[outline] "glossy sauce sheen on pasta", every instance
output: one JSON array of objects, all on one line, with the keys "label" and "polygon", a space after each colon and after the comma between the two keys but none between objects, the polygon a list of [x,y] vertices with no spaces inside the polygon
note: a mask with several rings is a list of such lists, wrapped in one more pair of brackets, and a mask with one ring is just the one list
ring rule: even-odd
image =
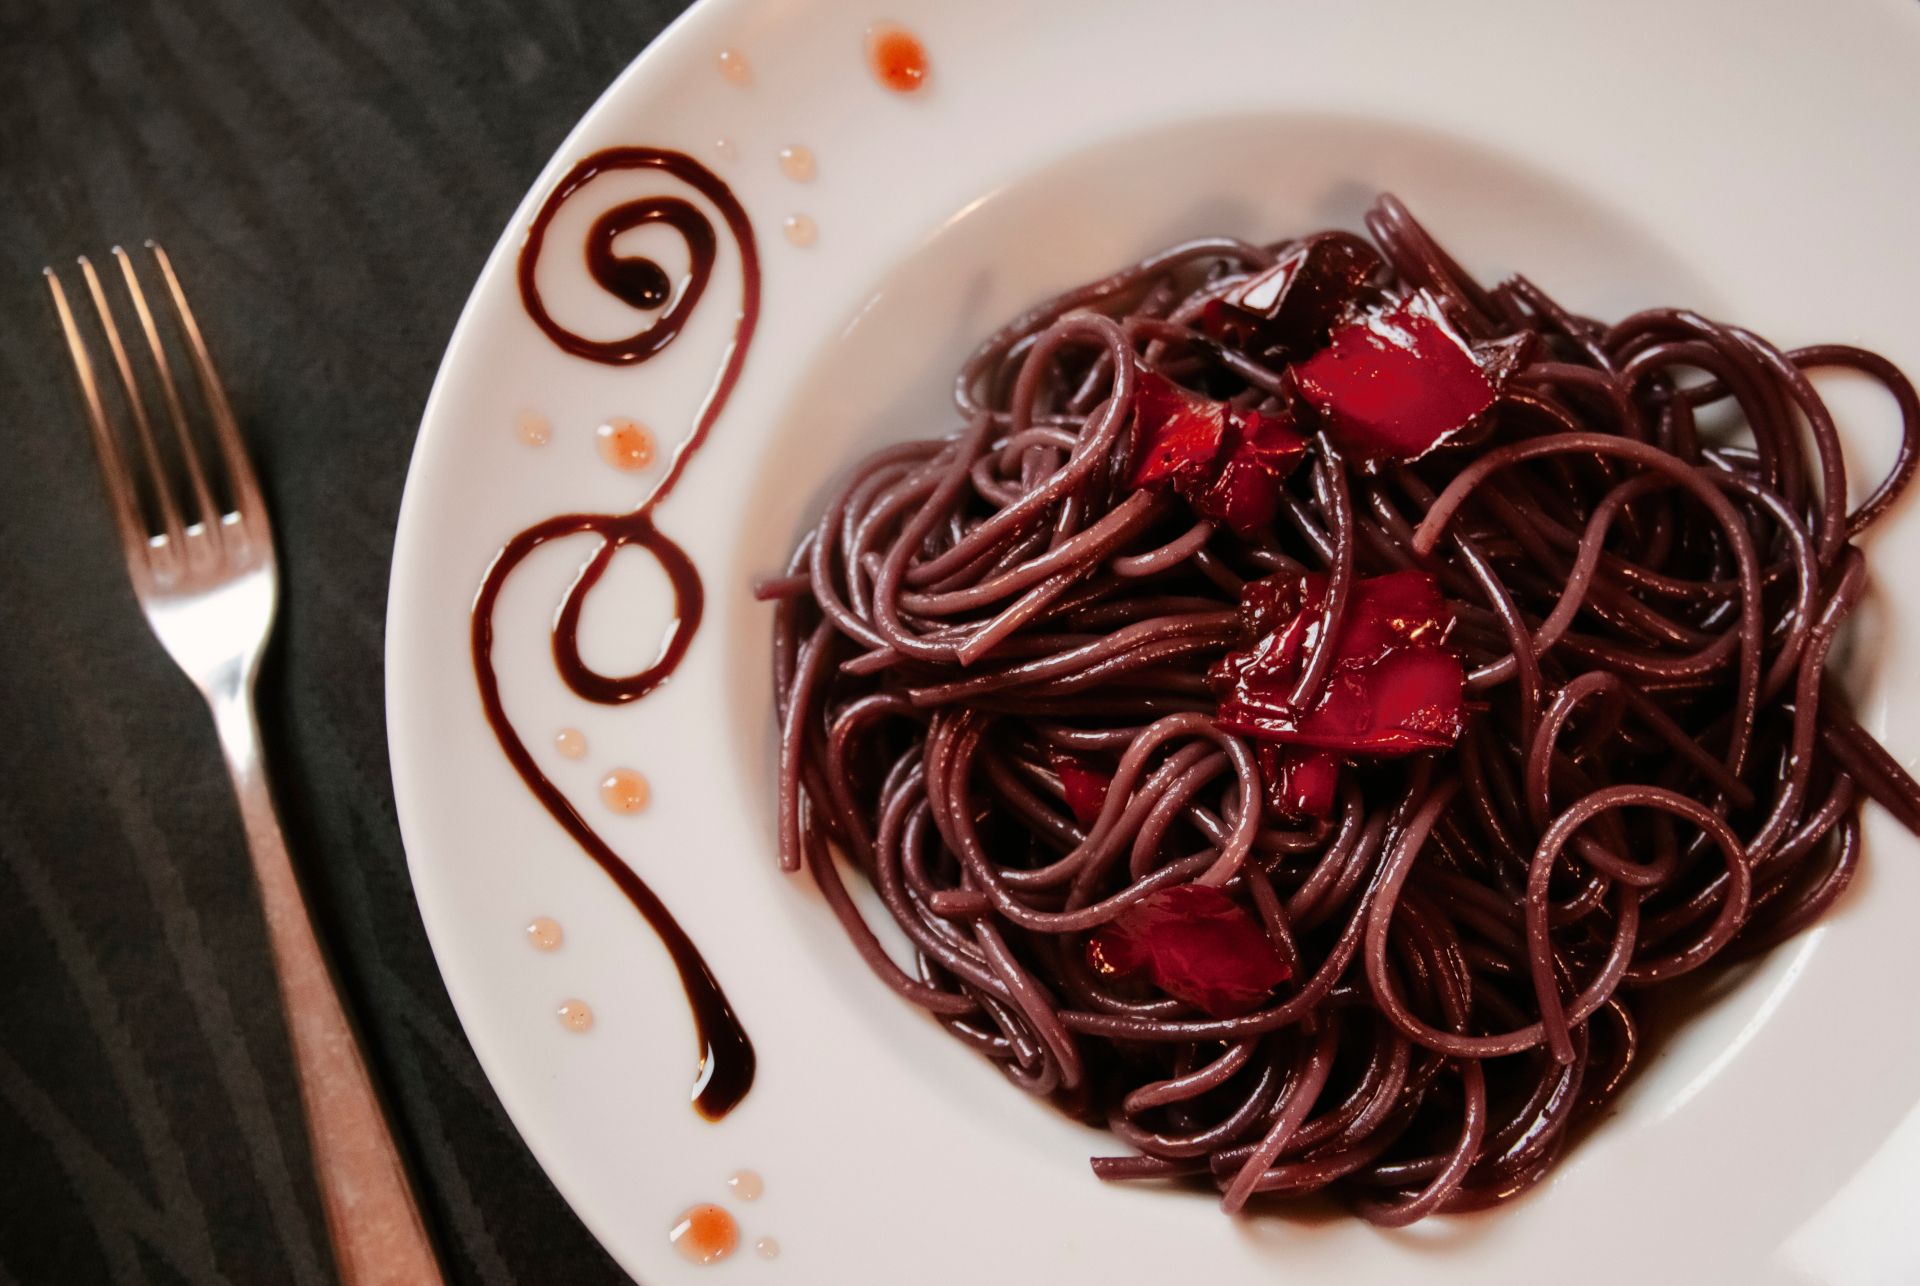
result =
[{"label": "glossy sauce sheen on pasta", "polygon": [[[1633,1067],[1646,991],[1769,948],[1821,916],[1856,871],[1863,800],[1920,825],[1920,789],[1855,720],[1827,669],[1836,634],[1867,588],[1857,537],[1891,507],[1913,474],[1920,405],[1903,375],[1875,354],[1836,344],[1790,350],[1683,309],[1653,309],[1611,324],[1571,314],[1525,278],[1481,287],[1389,196],[1367,218],[1371,241],[1339,231],[1266,247],[1220,237],[1179,245],[1039,306],[987,339],[958,376],[958,430],[886,448],[858,465],[762,596],[774,602],[781,862],[811,871],[865,962],[1021,1087],[1111,1131],[1126,1154],[1093,1160],[1105,1179],[1176,1178],[1218,1188],[1226,1208],[1327,1190],[1369,1220],[1389,1225],[1506,1200],[1540,1179]],[[1836,425],[1806,373],[1844,367],[1879,381],[1899,407],[1902,439],[1893,472],[1851,512]],[[891,959],[848,895],[836,851],[871,885],[915,952]],[[1745,426],[1731,438],[1701,430],[1702,412]]]}]

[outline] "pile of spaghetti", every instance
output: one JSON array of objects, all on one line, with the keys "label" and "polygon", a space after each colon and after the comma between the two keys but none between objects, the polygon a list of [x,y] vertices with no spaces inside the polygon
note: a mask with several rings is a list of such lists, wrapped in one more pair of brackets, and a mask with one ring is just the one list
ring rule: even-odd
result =
[{"label": "pile of spaghetti", "polygon": [[[774,601],[782,862],[811,872],[863,958],[886,983],[1026,1089],[1110,1130],[1131,1154],[1092,1161],[1104,1179],[1184,1178],[1217,1186],[1231,1212],[1257,1195],[1330,1192],[1379,1224],[1494,1204],[1537,1182],[1630,1071],[1646,991],[1780,943],[1830,908],[1857,868],[1865,798],[1920,831],[1920,788],[1857,722],[1828,672],[1837,634],[1867,585],[1857,538],[1891,507],[1915,471],[1920,402],[1901,372],[1874,354],[1838,344],[1791,350],[1685,310],[1653,309],[1610,325],[1568,312],[1525,278],[1478,286],[1390,196],[1369,213],[1370,240],[1339,230],[1267,247],[1221,238],[1184,243],[1042,305],[986,340],[957,379],[958,432],[883,449],[857,466],[764,597]],[[1808,371],[1845,367],[1879,382],[1898,404],[1904,434],[1891,475],[1851,511],[1838,434]],[[886,946],[848,893],[836,852],[869,882],[897,931]]]}]

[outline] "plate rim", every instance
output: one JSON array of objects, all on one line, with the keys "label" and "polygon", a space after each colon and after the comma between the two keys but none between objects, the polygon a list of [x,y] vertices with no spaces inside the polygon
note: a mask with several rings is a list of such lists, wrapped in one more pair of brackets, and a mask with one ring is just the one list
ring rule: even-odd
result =
[{"label": "plate rim", "polygon": [[[450,396],[452,356],[471,343],[472,332],[483,324],[479,302],[484,285],[499,274],[517,251],[528,218],[579,146],[640,79],[680,56],[677,46],[704,25],[718,26],[762,7],[764,0],[698,0],[670,22],[612,81],[572,127],[532,181],[482,265],[453,328],[421,415],[420,430],[409,458],[407,484],[397,519],[394,561],[389,576],[383,650],[389,676],[401,641],[396,639],[394,601],[402,574],[401,535],[417,524],[417,511],[423,503],[415,484],[428,443],[428,427],[438,421]],[[420,839],[424,827],[401,780],[404,771],[394,689],[389,677],[383,701],[388,723],[387,749],[394,780],[395,806],[418,906],[443,981],[469,1044],[479,1049],[470,1025],[470,1013],[477,1013],[485,1000],[466,993],[469,981],[447,967],[437,920],[443,909],[418,896],[417,852],[432,842]],[[594,1202],[581,1199],[572,1188],[572,1177],[540,1147],[490,1066],[480,1062],[488,1084],[548,1178],[595,1237],[626,1267],[616,1248],[620,1239],[598,1219]]]}]

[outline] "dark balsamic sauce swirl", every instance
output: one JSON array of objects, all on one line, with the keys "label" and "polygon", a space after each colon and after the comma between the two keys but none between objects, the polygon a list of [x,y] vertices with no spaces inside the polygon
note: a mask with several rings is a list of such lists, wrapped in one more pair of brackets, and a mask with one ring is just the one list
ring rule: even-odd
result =
[{"label": "dark balsamic sauce swirl", "polygon": [[[567,833],[601,866],[657,933],[679,972],[696,1025],[701,1061],[692,1099],[701,1116],[718,1121],[744,1097],[754,1080],[756,1057],[744,1028],[699,949],[657,895],[608,845],[540,768],[505,713],[492,657],[494,609],[503,586],[526,557],[548,541],[578,534],[594,534],[602,542],[568,590],[555,619],[552,642],[556,667],[574,693],[601,704],[621,704],[641,699],[673,675],[698,629],[705,601],[699,573],[685,552],[654,525],[653,509],[674,487],[718,417],[736,384],[758,320],[760,277],[757,249],[746,212],[726,184],[689,156],[664,149],[621,146],[587,156],[566,175],[535,214],[518,262],[518,284],[526,313],[562,350],[613,366],[644,362],[675,340],[705,292],[715,262],[717,237],[702,209],[678,197],[658,196],[624,202],[596,218],[585,241],[586,265],[596,284],[636,309],[665,308],[647,327],[625,338],[599,341],[570,331],[551,316],[539,294],[535,273],[548,228],[559,207],[592,180],[610,172],[635,169],[660,170],[698,191],[719,210],[742,256],[742,292],[735,328],[720,373],[660,483],[634,511],[621,514],[564,514],[542,521],[514,536],[499,552],[477,592],[471,620],[472,657],[485,714],[506,756],[529,789]],[[642,548],[658,561],[674,589],[674,617],[654,663],[633,674],[614,676],[594,671],[579,655],[578,624],[586,599],[620,548]],[[671,226],[686,244],[690,266],[676,296],[666,271],[654,259],[616,254],[614,244],[623,233],[651,222]]]}]

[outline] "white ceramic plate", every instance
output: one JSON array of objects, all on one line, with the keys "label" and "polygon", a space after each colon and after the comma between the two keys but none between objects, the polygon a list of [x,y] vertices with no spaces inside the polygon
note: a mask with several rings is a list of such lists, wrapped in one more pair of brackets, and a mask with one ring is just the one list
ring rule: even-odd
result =
[{"label": "white ceramic plate", "polygon": [[[976,338],[1035,298],[1186,235],[1226,231],[1261,239],[1355,220],[1375,189],[1392,188],[1483,278],[1521,267],[1569,304],[1604,317],[1654,303],[1692,303],[1786,342],[1860,341],[1920,371],[1913,211],[1920,206],[1920,9],[1909,0],[1435,4],[1424,1],[1158,3],[889,0],[885,14],[850,0],[706,0],[635,61],[564,145],[504,234],[459,323],[425,417],[400,524],[389,617],[389,707],[396,792],[420,907],[467,1034],[508,1110],[561,1191],[620,1262],[649,1284],[729,1276],[798,1282],[1585,1282],[1911,1282],[1919,1279],[1920,1103],[1920,846],[1871,811],[1866,872],[1834,916],[1729,988],[1637,1081],[1618,1112],[1533,1196],[1502,1212],[1382,1233],[1346,1219],[1223,1218],[1205,1196],[1094,1182],[1084,1161],[1106,1141],[1027,1099],[868,976],[810,886],[773,866],[767,611],[748,599],[750,577],[776,567],[834,475],[876,442],[946,429],[951,371]],[[739,288],[739,257],[725,237],[711,294],[679,341],[650,364],[614,369],[563,355],[523,315],[514,258],[533,210],[575,159],[615,143],[678,147],[712,166],[745,203],[765,266],[764,315],[736,395],[659,519],[706,577],[708,617],[679,675],[637,706],[595,707],[566,693],[548,654],[547,623],[592,538],[542,549],[512,579],[497,611],[499,664],[511,717],[546,769],[692,930],[750,1028],[761,1056],[754,1093],[717,1127],[687,1109],[694,1043],[681,990],[652,933],[515,779],[483,720],[467,655],[468,610],[486,564],[508,536],[553,513],[629,509],[659,476],[615,472],[595,455],[594,426],[630,415],[676,442],[718,367]],[[556,223],[540,279],[555,314],[590,334],[633,329],[635,314],[591,285],[573,251],[589,219],[621,199],[682,190],[657,176],[627,174],[585,188]],[[651,661],[668,610],[664,579],[643,556],[623,555],[586,611],[585,657],[611,673]],[[1888,714],[1920,701],[1920,599],[1881,594],[1864,716],[1911,762],[1920,731]],[[779,1259],[690,1267],[667,1244],[673,1217],[702,1199],[729,1205],[747,1237],[776,1236]],[[877,16],[916,30],[934,62],[923,93],[889,95],[863,69],[862,31]],[[1874,396],[1838,390],[1860,480],[1885,464],[1890,415]],[[1872,542],[1879,585],[1901,585],[1920,548],[1920,518],[1910,506]],[[630,818],[603,809],[594,783],[616,764],[647,774],[654,802]],[[565,926],[562,950],[530,950],[522,926],[542,914]],[[796,183],[775,162],[788,143],[812,148],[818,177]],[[765,1175],[761,1201],[734,1201],[723,1182],[739,1166]],[[576,1035],[554,1018],[564,998],[589,1001],[599,1021]],[[591,750],[573,762],[551,749],[560,727],[583,729]],[[531,448],[515,432],[522,411],[546,417],[553,440]],[[814,219],[819,240],[801,249],[781,234],[790,213]],[[744,87],[716,69],[729,47],[751,64]],[[634,240],[679,253],[664,231]]]}]

